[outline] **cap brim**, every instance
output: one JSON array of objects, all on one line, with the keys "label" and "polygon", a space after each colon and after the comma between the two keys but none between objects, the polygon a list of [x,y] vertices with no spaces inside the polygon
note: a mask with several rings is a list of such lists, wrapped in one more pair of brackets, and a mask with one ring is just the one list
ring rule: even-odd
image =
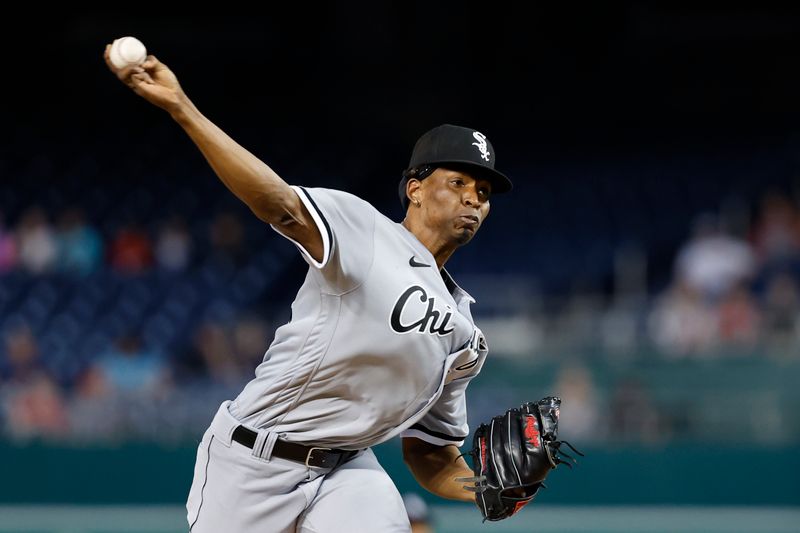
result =
[{"label": "cap brim", "polygon": [[472,161],[464,160],[451,160],[447,161],[432,162],[428,164],[447,168],[448,165],[456,165],[461,167],[465,167],[476,175],[490,182],[492,186],[492,194],[500,194],[509,192],[513,189],[513,185],[509,178],[502,173],[493,169],[476,163]]}]

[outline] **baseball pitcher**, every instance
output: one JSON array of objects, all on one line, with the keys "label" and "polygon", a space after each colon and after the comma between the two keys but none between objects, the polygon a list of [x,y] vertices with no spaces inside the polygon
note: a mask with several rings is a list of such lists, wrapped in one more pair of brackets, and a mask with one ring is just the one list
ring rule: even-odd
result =
[{"label": "baseball pitcher", "polygon": [[[557,464],[557,405],[529,404],[492,426],[482,426],[473,443],[473,467],[468,466],[459,449],[468,436],[465,391],[484,363],[489,348],[482,332],[474,323],[469,307],[473,301],[444,268],[451,255],[473,238],[489,214],[491,195],[511,191],[510,179],[495,169],[495,150],[484,134],[473,129],[444,124],[427,132],[417,142],[398,190],[407,214],[401,223],[394,222],[354,195],[332,189],[292,186],[201,114],[185,94],[172,71],[152,55],[140,66],[114,67],[105,50],[108,67],[137,94],[169,113],[197,146],[220,179],[261,220],[294,244],[309,268],[293,304],[290,322],[279,328],[253,378],[235,399],[222,403],[199,445],[193,481],[187,503],[187,518],[191,532],[407,532],[411,529],[399,493],[369,448],[394,437],[402,436],[404,459],[421,486],[444,498],[475,502],[486,519],[509,517],[534,496],[547,472]],[[532,463],[513,474],[501,461]]]}]

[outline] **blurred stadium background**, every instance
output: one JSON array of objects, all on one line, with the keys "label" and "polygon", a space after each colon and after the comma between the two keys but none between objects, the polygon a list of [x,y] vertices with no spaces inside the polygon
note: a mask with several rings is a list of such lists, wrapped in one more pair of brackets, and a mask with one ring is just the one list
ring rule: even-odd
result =
[{"label": "blurred stadium background", "polygon": [[695,7],[626,2],[588,7],[532,5],[529,12],[416,3],[322,6],[283,6],[263,15],[226,10],[146,17],[75,10],[48,18],[9,19],[0,161],[0,531],[181,531],[196,444],[220,401],[234,397],[262,357],[276,327],[283,323],[306,268],[293,247],[250,215],[219,183],[196,150],[167,116],[138,99],[107,72],[101,56],[105,42],[134,34],[177,73],[188,94],[209,117],[292,183],[349,190],[399,221],[396,184],[418,134],[444,121],[473,126],[488,134],[499,154],[499,167],[515,180],[514,194],[495,197],[491,216],[474,242],[454,256],[447,268],[478,299],[473,311],[491,346],[490,360],[469,391],[472,423],[517,403],[553,393],[563,396],[563,435],[588,454],[575,471],[557,472],[534,506],[506,523],[480,525],[477,510],[436,500],[417,488],[401,461],[398,442],[385,443],[377,450],[402,492],[420,495],[419,509],[438,531],[800,531],[800,74],[800,11],[790,7]]}]

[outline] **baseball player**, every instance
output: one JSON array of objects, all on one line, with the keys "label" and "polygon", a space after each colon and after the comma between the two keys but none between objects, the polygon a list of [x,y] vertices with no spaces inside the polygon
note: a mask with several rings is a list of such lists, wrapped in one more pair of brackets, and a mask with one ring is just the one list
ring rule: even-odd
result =
[{"label": "baseball player", "polygon": [[187,517],[191,532],[407,532],[411,530],[401,497],[369,447],[402,435],[404,459],[418,482],[434,494],[454,500],[475,501],[456,479],[473,475],[458,449],[468,434],[464,390],[483,365],[488,347],[470,312],[471,296],[456,284],[443,266],[455,250],[471,240],[489,213],[490,195],[509,191],[512,183],[496,169],[493,145],[479,131],[446,124],[425,133],[416,144],[398,190],[407,215],[401,223],[394,222],[357,197],[337,190],[291,186],[202,115],[187,97],[170,69],[151,55],[141,67],[114,68],[105,49],[107,66],[136,93],[169,113],[195,143],[223,183],[263,221],[295,244],[310,269],[293,303],[291,321],[279,328],[254,376],[235,400],[223,402],[199,445],[194,477],[187,503]]}]

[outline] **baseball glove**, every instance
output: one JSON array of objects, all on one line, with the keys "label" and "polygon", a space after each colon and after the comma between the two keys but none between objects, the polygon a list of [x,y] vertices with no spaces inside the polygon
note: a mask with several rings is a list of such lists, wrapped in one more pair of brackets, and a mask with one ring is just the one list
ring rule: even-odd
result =
[{"label": "baseball glove", "polygon": [[560,464],[572,465],[564,457],[575,463],[575,459],[560,449],[563,443],[580,456],[584,455],[567,442],[557,440],[559,411],[561,400],[557,397],[546,397],[539,401],[526,403],[519,408],[508,409],[505,414],[495,417],[487,424],[481,424],[475,432],[472,450],[466,454],[472,456],[474,477],[458,479],[471,485],[464,485],[465,489],[476,493],[476,502],[485,520],[496,521],[510,517],[533,499],[550,471]]}]

